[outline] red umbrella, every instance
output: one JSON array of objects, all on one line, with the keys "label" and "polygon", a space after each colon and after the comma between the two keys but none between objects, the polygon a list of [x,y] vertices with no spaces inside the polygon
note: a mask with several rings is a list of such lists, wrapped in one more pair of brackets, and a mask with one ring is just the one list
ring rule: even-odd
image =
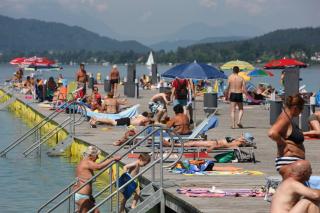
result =
[{"label": "red umbrella", "polygon": [[274,60],[273,60],[264,65],[264,68],[267,69],[284,69],[288,67],[293,67],[304,68],[308,66],[304,63],[295,59],[287,58],[282,58],[284,59]]},{"label": "red umbrella", "polygon": [[12,59],[9,63],[13,65],[19,65],[23,62],[25,62],[23,61],[27,58],[23,57],[20,57]]},{"label": "red umbrella", "polygon": [[42,66],[48,66],[56,63],[54,62],[56,61],[50,60],[48,58],[44,57],[35,57],[37,56],[29,58],[28,58],[23,61],[22,64],[25,65]]}]

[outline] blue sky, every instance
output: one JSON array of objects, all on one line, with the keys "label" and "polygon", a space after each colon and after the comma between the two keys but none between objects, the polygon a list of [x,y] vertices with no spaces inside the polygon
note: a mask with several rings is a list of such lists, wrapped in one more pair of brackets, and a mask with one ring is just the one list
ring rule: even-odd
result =
[{"label": "blue sky", "polygon": [[194,23],[202,23],[213,26],[222,26],[229,23],[251,25],[259,28],[264,32],[268,32],[275,29],[308,26],[319,26],[320,14],[320,0],[0,0],[0,14],[18,18],[32,18],[49,21],[61,22],[70,25],[77,25],[102,34],[108,34],[109,28],[118,34],[113,36],[129,38],[150,38],[170,34],[187,25]]}]

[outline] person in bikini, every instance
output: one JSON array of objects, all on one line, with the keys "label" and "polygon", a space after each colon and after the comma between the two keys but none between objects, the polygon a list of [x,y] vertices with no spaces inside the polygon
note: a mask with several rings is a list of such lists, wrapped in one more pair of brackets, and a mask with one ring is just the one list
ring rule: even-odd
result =
[{"label": "person in bikini", "polygon": [[113,65],[112,69],[110,73],[110,80],[111,88],[111,92],[115,97],[117,96],[118,88],[119,80],[120,76],[119,72],[117,68],[117,65]]},{"label": "person in bikini", "polygon": [[[243,128],[243,125],[241,124],[241,120],[243,116],[243,94],[246,93],[246,88],[244,79],[237,74],[240,72],[239,66],[235,66],[234,68],[233,66],[233,73],[229,76],[228,81],[228,86],[226,92],[226,100],[230,100],[230,106],[231,114],[232,124],[231,128],[236,128],[236,125],[240,128]],[[236,124],[235,117],[235,114],[236,108],[238,106],[239,111],[238,120]]]},{"label": "person in bikini", "polygon": [[152,122],[151,118],[149,118],[149,114],[148,112],[144,112],[140,115],[138,115],[131,118],[128,117],[116,119],[115,120],[111,119],[101,118],[92,117],[89,122],[92,128],[96,128],[97,123],[100,123],[115,126],[121,126],[125,125],[128,126],[132,125],[137,126],[145,126]]},{"label": "person in bikini", "polygon": [[[113,157],[106,160],[100,163],[96,163],[96,159],[97,161],[100,151],[97,147],[93,146],[89,146],[83,154],[83,159],[79,163],[76,168],[76,182],[73,188],[74,191],[77,190],[85,184],[89,180],[94,176],[94,171],[100,170],[104,168],[114,161],[118,161],[122,158],[118,157]],[[76,204],[78,205],[78,213],[85,213],[94,207],[95,203],[94,199],[92,195],[92,181],[86,185],[74,194]],[[93,212],[97,213],[100,211],[97,209]]]},{"label": "person in bikini", "polygon": [[309,119],[308,120],[310,128],[310,131],[307,131],[303,133],[306,136],[320,138],[320,111],[318,111],[310,115]]},{"label": "person in bikini", "polygon": [[[210,152],[211,150],[225,148],[233,148],[246,146],[250,146],[255,147],[255,143],[253,141],[254,137],[249,133],[244,133],[246,134],[242,135],[236,139],[231,137],[226,137],[222,139],[218,139],[206,141],[188,141],[183,143],[184,148],[185,147],[203,147],[207,148],[207,151]],[[171,142],[164,140],[163,145],[166,146],[171,146]],[[174,146],[179,147],[183,146],[179,143],[175,143]]]},{"label": "person in bikini", "polygon": [[277,189],[275,193],[272,198],[271,207],[271,213],[319,213],[320,211],[319,207],[320,199],[320,190],[310,188],[306,187],[304,183],[309,180],[312,173],[312,170],[309,162],[305,160],[299,160],[292,164],[284,173],[284,179]]},{"label": "person in bikini", "polygon": [[292,120],[300,115],[299,114],[303,111],[304,101],[298,93],[297,95],[291,96],[288,97],[285,102],[285,107],[280,115],[276,121],[270,129],[267,135],[277,144],[277,157],[275,161],[275,165],[277,170],[282,176],[287,171],[285,171],[288,167],[288,165],[298,160],[305,160],[305,148],[303,144],[304,140],[304,136],[303,133],[296,123]]}]

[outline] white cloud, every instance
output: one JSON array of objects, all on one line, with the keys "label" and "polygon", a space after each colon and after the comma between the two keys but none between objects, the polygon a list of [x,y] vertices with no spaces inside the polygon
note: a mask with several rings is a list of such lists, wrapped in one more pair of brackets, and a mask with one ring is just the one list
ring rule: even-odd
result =
[{"label": "white cloud", "polygon": [[235,7],[236,8],[243,9],[249,13],[249,14],[253,15],[257,15],[262,12],[263,8],[267,2],[267,0],[225,0],[227,6]]},{"label": "white cloud", "polygon": [[200,0],[200,5],[205,7],[210,8],[215,7],[217,4],[217,0]]}]

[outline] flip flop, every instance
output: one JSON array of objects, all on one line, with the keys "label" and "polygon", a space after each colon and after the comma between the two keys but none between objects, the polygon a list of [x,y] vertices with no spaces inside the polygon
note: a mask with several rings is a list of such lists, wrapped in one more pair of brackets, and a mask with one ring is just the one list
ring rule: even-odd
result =
[{"label": "flip flop", "polygon": [[243,127],[244,126],[240,123],[236,125],[238,126],[238,127],[242,129]]}]

